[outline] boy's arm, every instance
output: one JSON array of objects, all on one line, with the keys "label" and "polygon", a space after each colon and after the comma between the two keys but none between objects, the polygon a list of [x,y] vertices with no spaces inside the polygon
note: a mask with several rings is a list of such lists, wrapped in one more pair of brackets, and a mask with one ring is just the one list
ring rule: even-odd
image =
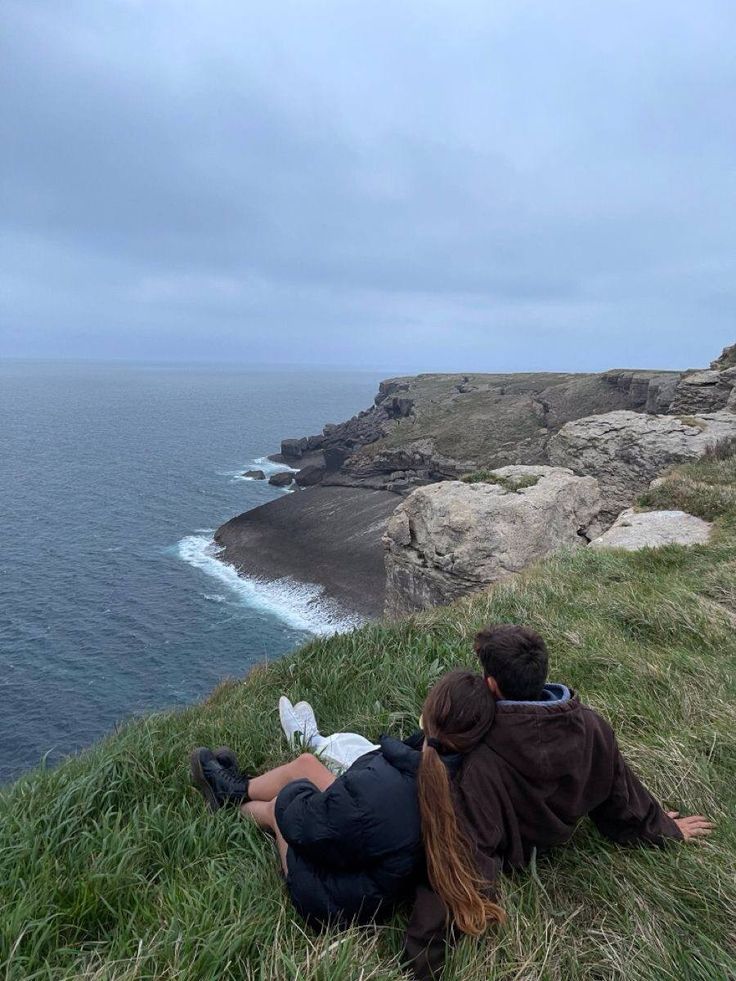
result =
[{"label": "boy's arm", "polygon": [[610,745],[613,756],[613,776],[608,798],[590,812],[590,816],[600,831],[608,838],[622,844],[648,843],[662,847],[668,840],[682,840],[684,836],[673,817],[668,814],[633,772],[620,752],[615,738],[610,731]]},{"label": "boy's arm", "polygon": [[405,936],[402,956],[402,960],[412,976],[420,981],[432,981],[441,977],[444,964],[446,945],[451,938],[448,923],[448,911],[443,901],[427,883],[417,886],[414,905]]}]

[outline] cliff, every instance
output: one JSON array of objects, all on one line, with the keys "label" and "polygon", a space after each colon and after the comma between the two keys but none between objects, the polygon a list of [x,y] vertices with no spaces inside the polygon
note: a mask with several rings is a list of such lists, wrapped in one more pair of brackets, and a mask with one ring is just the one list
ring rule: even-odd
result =
[{"label": "cliff", "polygon": [[519,373],[515,374],[426,374],[382,381],[373,406],[345,422],[326,426],[322,434],[283,441],[277,458],[294,466],[304,465],[309,484],[319,481],[326,485],[360,486],[406,493],[415,485],[453,478],[473,470],[516,464],[546,464],[548,441],[565,423],[589,415],[623,409],[644,412],[667,412],[680,377],[679,373],[619,370],[596,374]]},{"label": "cliff", "polygon": [[[321,585],[327,598],[364,615],[393,614],[449,600],[472,589],[483,589],[501,573],[517,572],[548,552],[589,541],[594,523],[604,531],[652,480],[672,464],[697,457],[736,436],[736,346],[731,346],[706,369],[671,372],[614,370],[598,374],[525,373],[513,374],[426,374],[382,381],[372,407],[341,423],[326,425],[320,435],[284,439],[278,458],[300,468],[295,480],[304,492],[240,516],[217,530],[216,539],[223,547],[221,557],[249,575],[287,576]],[[595,478],[600,500],[598,514],[558,529],[559,502],[545,494],[549,482],[512,493],[498,485],[508,467],[544,467],[551,464],[581,478]],[[470,490],[456,481],[486,476],[496,488]],[[381,538],[385,546],[386,575],[381,564]],[[390,519],[403,498],[410,502]]]},{"label": "cliff", "polygon": [[387,600],[382,541],[391,512],[414,487],[455,478],[480,468],[547,462],[550,440],[567,422],[597,412],[627,409],[642,413],[660,411],[671,403],[681,376],[677,373],[622,370],[595,374],[524,373],[518,374],[425,374],[382,381],[372,407],[342,423],[326,425],[321,435],[285,439],[275,459],[302,467],[295,480],[304,489],[236,517],[219,528],[214,536],[222,551],[219,558],[234,565],[244,575],[273,579],[288,578],[321,586],[327,604],[365,616],[380,616]]},{"label": "cliff", "polygon": [[398,501],[397,496],[386,491],[314,486],[307,491],[292,494],[241,514],[217,529],[214,540],[224,549],[220,557],[248,576],[270,580],[288,579],[321,585],[324,599],[321,603],[326,619],[342,619],[346,613],[362,617],[381,617],[385,602],[384,561],[381,537],[387,521]]}]

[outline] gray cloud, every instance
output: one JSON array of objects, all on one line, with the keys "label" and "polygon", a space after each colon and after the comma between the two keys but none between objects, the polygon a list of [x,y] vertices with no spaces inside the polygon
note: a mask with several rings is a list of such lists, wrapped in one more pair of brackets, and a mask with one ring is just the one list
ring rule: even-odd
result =
[{"label": "gray cloud", "polygon": [[736,66],[731,47],[736,15],[729,2],[562,2],[358,2],[353,0],[243,4],[228,0],[66,0],[6,0],[1,9],[0,79],[3,201],[0,254],[0,354],[226,359],[370,365],[394,369],[595,368],[628,364],[675,366],[704,363],[734,335],[736,191],[734,180]]}]

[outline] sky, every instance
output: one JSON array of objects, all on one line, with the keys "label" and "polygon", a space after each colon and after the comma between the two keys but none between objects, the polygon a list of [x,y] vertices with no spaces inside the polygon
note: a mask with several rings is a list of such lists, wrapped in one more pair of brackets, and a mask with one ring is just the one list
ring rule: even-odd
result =
[{"label": "sky", "polygon": [[482,0],[295,0],[2,0],[0,18],[0,356],[243,362],[422,370],[598,370],[613,367],[681,368],[706,364],[736,338],[736,6],[732,0]]}]

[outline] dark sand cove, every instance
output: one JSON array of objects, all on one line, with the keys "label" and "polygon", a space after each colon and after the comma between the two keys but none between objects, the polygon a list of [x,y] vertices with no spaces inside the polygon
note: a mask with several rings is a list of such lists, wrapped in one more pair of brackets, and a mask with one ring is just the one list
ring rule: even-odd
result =
[{"label": "dark sand cove", "polygon": [[272,580],[288,576],[301,582],[321,584],[328,595],[347,611],[370,617],[381,616],[384,607],[385,582],[382,535],[389,517],[401,500],[395,493],[357,488],[319,486],[295,492],[239,515],[220,527],[215,534],[215,540],[224,547],[221,559],[232,564],[243,574]]}]

